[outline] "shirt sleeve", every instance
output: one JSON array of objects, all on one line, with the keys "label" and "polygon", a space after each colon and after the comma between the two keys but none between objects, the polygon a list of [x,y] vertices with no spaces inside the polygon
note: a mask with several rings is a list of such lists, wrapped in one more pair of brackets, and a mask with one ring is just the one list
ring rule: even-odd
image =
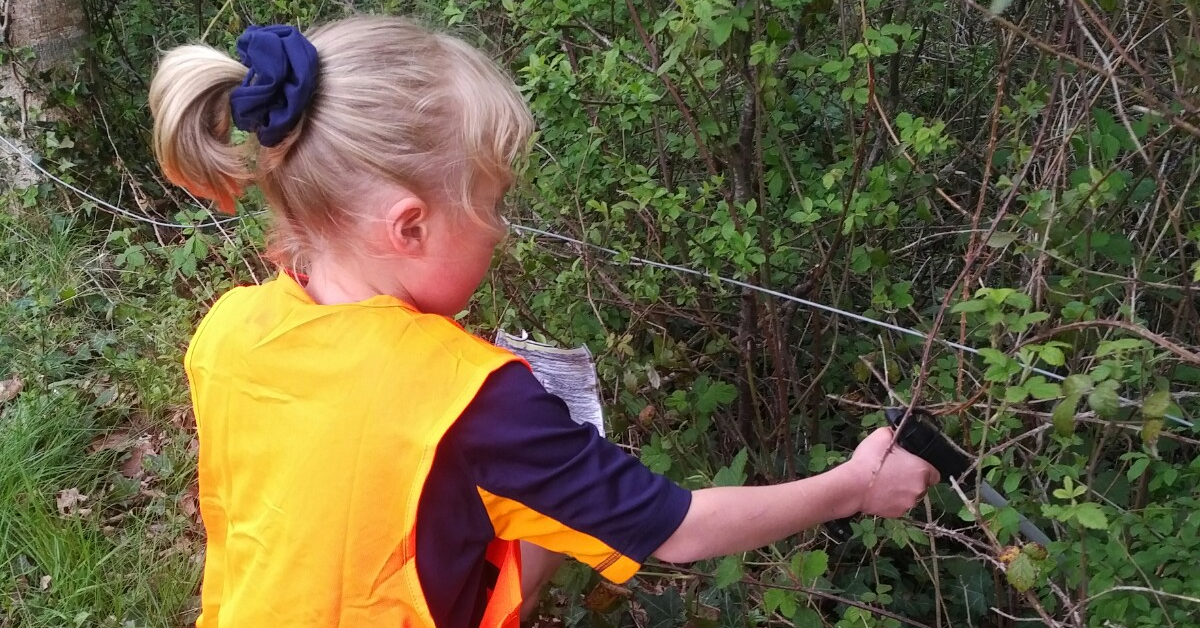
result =
[{"label": "shirt sleeve", "polygon": [[525,540],[589,564],[609,580],[622,583],[634,575],[644,561],[676,531],[690,507],[691,493],[645,467],[640,461],[601,437],[593,427],[574,423],[563,400],[547,392],[523,363],[511,363],[493,373],[448,435],[463,454],[498,538]]}]

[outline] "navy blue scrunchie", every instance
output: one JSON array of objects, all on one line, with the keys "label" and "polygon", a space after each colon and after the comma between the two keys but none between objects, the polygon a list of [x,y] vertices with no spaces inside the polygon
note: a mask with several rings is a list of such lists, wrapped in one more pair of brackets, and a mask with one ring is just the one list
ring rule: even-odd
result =
[{"label": "navy blue scrunchie", "polygon": [[250,69],[241,86],[234,89],[231,95],[232,120],[239,129],[256,133],[261,145],[271,147],[278,145],[299,123],[314,94],[318,76],[318,56],[315,47],[294,27],[283,25],[249,26],[236,45],[241,62]]}]

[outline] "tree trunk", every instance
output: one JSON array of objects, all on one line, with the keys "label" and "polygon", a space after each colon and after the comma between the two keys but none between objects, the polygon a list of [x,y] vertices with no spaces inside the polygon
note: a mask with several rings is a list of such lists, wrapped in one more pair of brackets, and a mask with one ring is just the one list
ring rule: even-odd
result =
[{"label": "tree trunk", "polygon": [[82,44],[87,31],[85,17],[79,0],[0,0],[0,8],[8,5],[8,16],[0,16],[0,24],[8,25],[3,34],[3,44],[13,49],[29,48],[34,52],[38,68],[44,69],[69,61]]},{"label": "tree trunk", "polygon": [[[0,50],[15,52],[30,50],[33,54],[32,62],[21,61],[23,55],[17,54],[14,61],[0,66],[0,134],[24,154],[30,154],[21,140],[22,130],[31,113],[44,115],[38,95],[30,90],[24,79],[30,72],[51,69],[69,63],[83,44],[87,32],[85,15],[79,0],[0,0]],[[0,143],[0,193],[9,187],[20,189],[36,183],[39,177],[9,144]]]}]

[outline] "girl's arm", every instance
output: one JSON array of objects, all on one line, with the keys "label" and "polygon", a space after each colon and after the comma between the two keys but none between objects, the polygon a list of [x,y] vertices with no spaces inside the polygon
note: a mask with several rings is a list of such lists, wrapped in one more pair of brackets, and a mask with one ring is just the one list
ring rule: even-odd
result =
[{"label": "girl's arm", "polygon": [[900,517],[923,496],[927,488],[939,480],[937,471],[924,461],[898,447],[887,453],[892,439],[891,428],[880,428],[859,444],[851,460],[825,473],[785,484],[756,487],[719,487],[695,491],[687,515],[672,536],[654,552],[654,557],[667,562],[688,562],[752,550],[777,541],[827,521],[853,515],[860,512],[887,517]]}]

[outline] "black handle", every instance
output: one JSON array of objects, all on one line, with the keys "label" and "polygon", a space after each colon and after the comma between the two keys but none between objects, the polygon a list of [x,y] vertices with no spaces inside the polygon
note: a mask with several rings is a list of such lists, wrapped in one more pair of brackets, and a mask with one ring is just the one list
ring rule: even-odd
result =
[{"label": "black handle", "polygon": [[849,541],[853,536],[853,531],[850,524],[856,518],[852,516],[826,522],[824,526],[827,533],[836,543],[843,544]]},{"label": "black handle", "polygon": [[[932,417],[922,410],[914,409],[907,420],[902,420],[906,412],[906,408],[886,408],[884,412],[885,418],[894,428],[898,428],[896,442],[905,450],[923,459],[939,471],[941,482],[948,483],[950,476],[968,489],[974,478],[966,473],[971,466],[970,459],[955,447],[951,443],[939,430],[930,423]],[[852,537],[852,530],[849,524],[856,518],[852,516],[825,523],[826,532],[838,543],[844,543]]]},{"label": "black handle", "polygon": [[972,488],[973,476],[968,476],[967,472],[971,465],[970,459],[950,442],[938,428],[931,424],[932,418],[926,412],[914,409],[907,420],[902,421],[906,408],[889,408],[884,411],[885,417],[894,428],[898,428],[897,443],[907,451],[923,459],[940,472],[941,482],[948,483],[951,476],[967,489]]}]

